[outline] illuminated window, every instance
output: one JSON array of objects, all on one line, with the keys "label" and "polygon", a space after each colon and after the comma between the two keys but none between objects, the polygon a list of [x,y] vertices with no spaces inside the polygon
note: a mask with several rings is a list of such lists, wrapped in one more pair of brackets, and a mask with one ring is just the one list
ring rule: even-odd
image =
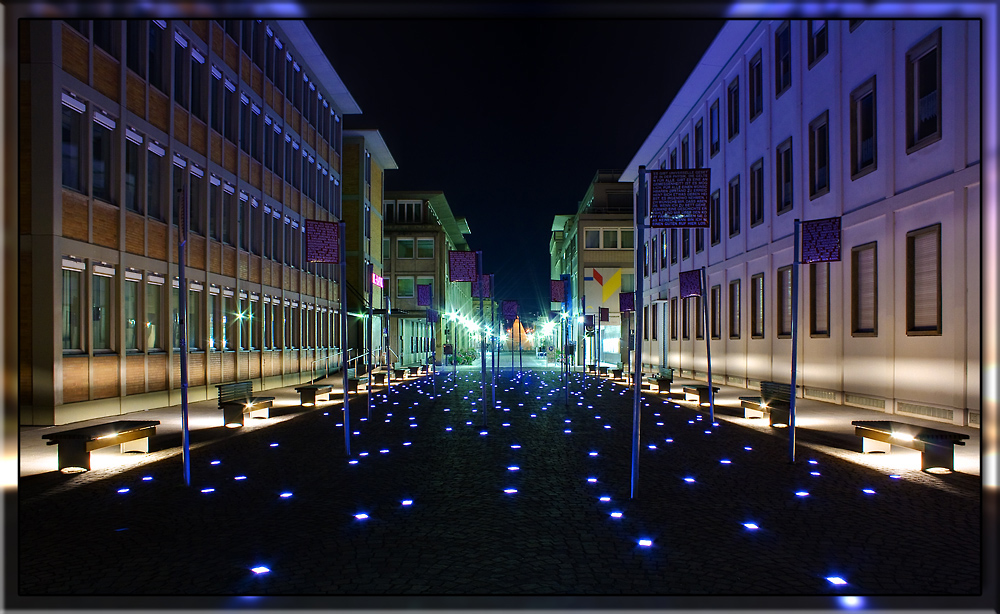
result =
[{"label": "illuminated window", "polygon": [[711,339],[721,339],[721,285],[715,285],[710,289]]},{"label": "illuminated window", "polygon": [[140,339],[138,334],[139,312],[140,283],[136,280],[126,280],[124,284],[123,293],[124,326],[123,337],[123,345],[125,350],[131,352],[139,351],[140,347],[139,342]]},{"label": "illuminated window", "polygon": [[700,296],[696,296],[688,300],[693,300],[693,304],[695,325],[695,335],[697,340],[703,340],[705,335],[704,326],[704,311],[703,298]]},{"label": "illuminated window", "polygon": [[144,310],[145,314],[145,348],[149,351],[163,351],[161,335],[162,282],[157,283],[147,276]]},{"label": "illuminated window", "polygon": [[721,195],[720,190],[715,190],[710,197],[710,240],[712,245],[718,245],[721,241]]},{"label": "illuminated window", "polygon": [[414,256],[414,239],[410,238],[397,238],[397,259],[412,259]]},{"label": "illuminated window", "polygon": [[396,298],[414,298],[414,277],[397,277],[396,292]]},{"label": "illuminated window", "polygon": [[732,237],[740,234],[741,220],[741,214],[740,175],[736,175],[729,183],[728,195],[729,213],[729,236]]},{"label": "illuminated window", "polygon": [[678,316],[677,310],[678,302],[677,296],[670,299],[670,338],[673,340],[677,340],[678,336],[678,328],[677,324]]},{"label": "illuminated window", "polygon": [[710,108],[710,156],[716,155],[720,149],[719,107],[719,101],[717,98],[712,104]]},{"label": "illuminated window", "polygon": [[81,326],[82,318],[82,270],[63,268],[62,273],[62,350],[83,351]]},{"label": "illuminated window", "polygon": [[84,191],[82,159],[83,135],[83,113],[86,107],[83,103],[63,93],[62,118],[62,186],[81,192]]},{"label": "illuminated window", "polygon": [[586,229],[584,234],[585,246],[584,244],[585,249],[600,249],[601,234],[600,230],[594,229]]},{"label": "illuminated window", "polygon": [[695,125],[695,138],[694,136],[695,143],[694,147],[695,161],[695,168],[702,168],[704,165],[703,136],[703,120],[699,119]]}]

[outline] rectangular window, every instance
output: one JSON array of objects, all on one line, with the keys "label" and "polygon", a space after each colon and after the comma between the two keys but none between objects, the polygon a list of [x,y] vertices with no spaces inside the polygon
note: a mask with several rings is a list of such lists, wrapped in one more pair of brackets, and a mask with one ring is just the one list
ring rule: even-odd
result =
[{"label": "rectangular window", "polygon": [[761,114],[763,106],[763,90],[762,67],[762,53],[759,49],[751,60],[749,67],[749,119],[752,121]]},{"label": "rectangular window", "polygon": [[668,242],[667,238],[668,236],[666,230],[660,230],[660,264],[661,268],[665,269],[668,264]]},{"label": "rectangular window", "polygon": [[712,104],[710,108],[710,156],[716,155],[720,149],[719,107],[719,101],[717,98]]},{"label": "rectangular window", "polygon": [[188,108],[188,81],[187,77],[188,55],[188,45],[187,41],[180,37],[175,37],[174,54],[174,79],[173,100],[183,108]]},{"label": "rectangular window", "polygon": [[417,244],[417,258],[428,259],[434,258],[434,238],[418,238],[416,242]]},{"label": "rectangular window", "polygon": [[764,323],[765,319],[764,302],[764,282],[763,273],[759,273],[751,276],[751,338],[763,338],[764,334]]},{"label": "rectangular window", "polygon": [[650,324],[651,330],[651,338],[654,340],[658,340],[658,328],[659,316],[658,303],[654,302],[651,307],[651,320]]},{"label": "rectangular window", "polygon": [[907,321],[907,335],[942,335],[941,235],[941,224],[936,224],[907,233],[906,279]]},{"label": "rectangular window", "polygon": [[740,292],[741,280],[734,280],[729,283],[729,339],[740,339],[741,335],[741,299]]},{"label": "rectangular window", "polygon": [[740,127],[739,120],[739,82],[738,77],[735,77],[728,87],[727,94],[727,121],[728,137],[730,140],[739,134]]},{"label": "rectangular window", "polygon": [[211,84],[210,118],[211,128],[215,131],[221,134],[223,131],[223,122],[222,118],[225,113],[222,79],[220,72],[213,66],[211,70],[213,76]]},{"label": "rectangular window", "polygon": [[670,312],[670,337],[673,341],[678,339],[678,328],[677,324],[678,320],[677,307],[678,299],[675,297],[670,299],[670,303],[671,307]]},{"label": "rectangular window", "polygon": [[414,277],[397,277],[396,294],[396,299],[405,298],[414,298]]},{"label": "rectangular window", "polygon": [[92,130],[92,142],[91,163],[93,196],[107,202],[112,202],[112,131],[115,124],[113,121],[99,113],[95,112]]},{"label": "rectangular window", "polygon": [[828,50],[828,29],[826,20],[807,20],[809,42],[808,43],[808,68],[812,68],[815,63],[826,55]]},{"label": "rectangular window", "polygon": [[[62,186],[81,192],[84,191],[81,157],[81,151],[83,144],[83,112],[85,108],[84,104],[63,94],[62,111]],[[65,103],[68,99],[72,103],[72,107]]]},{"label": "rectangular window", "polygon": [[196,351],[205,349],[205,339],[201,317],[202,307],[202,292],[199,291],[189,290],[187,304],[187,323],[188,333],[187,344],[189,351]]},{"label": "rectangular window", "polygon": [[777,338],[790,338],[792,333],[792,266],[780,267],[777,271],[776,297],[777,311]]},{"label": "rectangular window", "polygon": [[[246,193],[241,191],[240,196],[241,203],[240,207],[243,213],[249,216],[249,248],[252,253],[256,255],[261,255],[263,242],[264,224],[262,212],[256,200],[250,201]],[[241,240],[244,238],[241,233]]]},{"label": "rectangular window", "polygon": [[209,186],[209,218],[210,234],[211,238],[217,241],[221,240],[223,221],[222,198],[222,188],[221,181],[213,175],[210,179]]},{"label": "rectangular window", "polygon": [[585,243],[585,249],[600,249],[601,231],[596,229],[587,229],[584,231]]},{"label": "rectangular window", "polygon": [[852,260],[851,264],[852,278],[852,336],[877,336],[877,243],[873,242],[852,248]]},{"label": "rectangular window", "polygon": [[705,232],[703,228],[698,228],[693,231],[695,239],[695,253],[701,253],[705,248]]},{"label": "rectangular window", "polygon": [[693,301],[693,309],[694,311],[693,318],[695,322],[695,335],[697,340],[703,340],[705,331],[704,330],[704,307],[701,296],[690,297],[689,301]]},{"label": "rectangular window", "polygon": [[623,273],[621,277],[622,281],[622,285],[621,292],[627,293],[635,291],[635,275],[631,273]]},{"label": "rectangular window", "polygon": [[620,229],[620,233],[621,243],[620,247],[623,249],[634,249],[634,230],[630,228],[626,229]]},{"label": "rectangular window", "polygon": [[644,264],[644,269],[643,276],[648,278],[649,274],[649,243],[645,242],[643,246],[642,253],[643,260]]},{"label": "rectangular window", "polygon": [[676,264],[678,260],[678,251],[677,247],[678,237],[678,229],[670,229],[670,260],[671,264]]},{"label": "rectangular window", "polygon": [[175,158],[172,175],[171,193],[172,195],[172,216],[171,223],[176,226],[180,224],[180,208],[182,195],[186,186],[186,181],[188,173],[184,166],[178,166],[178,160]]},{"label": "rectangular window", "polygon": [[852,180],[871,172],[877,168],[876,96],[876,78],[874,76],[852,92],[851,97],[851,166]]},{"label": "rectangular window", "polygon": [[222,94],[222,121],[225,138],[234,143],[237,143],[237,131],[239,115],[239,110],[236,106],[237,98],[235,92],[235,85],[231,83],[228,79],[225,79]]},{"label": "rectangular window", "polygon": [[[241,297],[240,302],[241,310],[239,315],[240,327],[240,348],[245,351],[251,350],[251,329],[253,329],[253,335],[256,339],[259,333],[257,331],[259,327],[253,321],[253,316],[257,314],[251,312],[251,304],[247,297]],[[256,305],[254,309],[256,312]]]},{"label": "rectangular window", "polygon": [[618,229],[605,229],[603,232],[603,249],[618,249]]},{"label": "rectangular window", "polygon": [[690,257],[691,253],[691,243],[690,236],[691,232],[690,229],[681,229],[682,243],[682,259],[686,259]]},{"label": "rectangular window", "polygon": [[124,320],[123,343],[125,351],[135,352],[140,349],[139,342],[138,328],[139,310],[139,291],[140,285],[138,281],[132,280],[126,280],[123,289],[123,302]]},{"label": "rectangular window", "polygon": [[717,285],[710,288],[710,305],[711,319],[710,323],[712,339],[721,339],[721,286]]},{"label": "rectangular window", "polygon": [[763,157],[751,165],[750,174],[750,226],[754,227],[764,222],[764,188]]},{"label": "rectangular window", "polygon": [[643,306],[643,340],[649,340],[650,329],[649,322],[649,306]]},{"label": "rectangular window", "polygon": [[180,350],[180,336],[179,295],[179,288],[173,287],[170,294],[171,300],[170,308],[171,314],[172,346],[176,352]]},{"label": "rectangular window", "polygon": [[681,299],[682,301],[682,339],[686,340],[690,339],[690,313],[691,297],[685,297]]},{"label": "rectangular window", "polygon": [[112,322],[114,318],[112,307],[113,278],[95,273],[92,277],[92,303],[93,317],[92,334],[94,351],[112,351]]},{"label": "rectangular window", "polygon": [[161,331],[161,317],[162,285],[152,282],[147,278],[144,310],[145,316],[145,346],[148,351],[161,351],[163,348],[160,331]]},{"label": "rectangular window", "polygon": [[396,242],[397,244],[397,259],[412,259],[414,256],[414,239],[410,238],[397,238]]},{"label": "rectangular window", "polygon": [[205,66],[205,58],[196,50],[192,48],[191,52],[190,73],[190,100],[192,115],[202,121],[206,121],[205,80],[207,74]]},{"label": "rectangular window", "polygon": [[[158,20],[149,20],[148,37],[148,56],[149,80],[150,84],[160,90],[160,92],[167,92],[166,77],[164,69],[165,65],[170,66],[164,60],[165,53],[163,48],[165,37],[164,32],[165,22]],[[163,26],[159,25],[163,22]]]},{"label": "rectangular window", "polygon": [[127,67],[136,73],[141,79],[145,79],[145,58],[143,41],[145,21],[137,20],[126,20],[126,59]]},{"label": "rectangular window", "polygon": [[829,262],[824,262],[810,263],[810,335],[816,337],[829,337],[830,330],[829,325],[830,288],[829,283]]},{"label": "rectangular window", "polygon": [[659,264],[658,253],[657,236],[654,235],[651,239],[651,246],[649,255],[649,259],[651,262],[651,267],[654,274],[658,271],[658,262]]},{"label": "rectangular window", "polygon": [[239,138],[241,150],[245,153],[250,153],[250,140],[251,114],[249,99],[241,96],[241,103],[242,101],[240,116],[241,120],[240,139]]},{"label": "rectangular window", "polygon": [[776,98],[791,86],[791,36],[790,23],[786,21],[775,31],[775,51],[774,55],[775,61],[775,96]]},{"label": "rectangular window", "polygon": [[681,160],[682,168],[685,169],[690,168],[689,140],[689,138],[686,134],[681,141]]},{"label": "rectangular window", "polygon": [[741,206],[740,183],[740,175],[736,175],[729,183],[728,195],[729,229],[729,236],[732,237],[738,235],[741,229]]},{"label": "rectangular window", "polygon": [[695,168],[701,168],[704,166],[703,135],[703,120],[699,119],[695,125],[694,139],[695,141],[694,150],[695,160],[694,158]]},{"label": "rectangular window", "polygon": [[931,143],[940,140],[942,132],[941,111],[941,29],[939,28],[907,52],[906,57],[906,91],[907,153],[911,153]]},{"label": "rectangular window", "polygon": [[670,152],[670,169],[673,170],[678,168],[677,149],[673,148]]},{"label": "rectangular window", "polygon": [[829,111],[825,111],[810,123],[809,141],[810,171],[809,169],[810,198],[815,198],[829,192],[829,126]]},{"label": "rectangular window", "polygon": [[236,300],[235,296],[224,296],[221,318],[222,326],[222,349],[226,351],[234,351],[236,348],[238,336],[239,335],[237,326],[239,321],[238,315],[236,312]]},{"label": "rectangular window", "polygon": [[791,210],[793,206],[793,194],[792,189],[793,185],[792,150],[792,139],[790,137],[776,148],[776,163],[775,167],[776,177],[776,213],[781,214]]},{"label": "rectangular window", "polygon": [[73,269],[62,269],[62,346],[63,350],[83,351],[81,322],[82,308],[82,290],[81,286],[82,276],[82,271]]},{"label": "rectangular window", "polygon": [[204,205],[205,195],[205,188],[204,171],[195,166],[192,166],[190,177],[190,187],[188,196],[190,217],[190,230],[200,235],[205,235],[205,209]]},{"label": "rectangular window", "polygon": [[142,214],[142,207],[139,198],[140,155],[142,142],[142,138],[137,135],[133,136],[132,133],[128,133],[125,144],[125,204],[127,209]]}]

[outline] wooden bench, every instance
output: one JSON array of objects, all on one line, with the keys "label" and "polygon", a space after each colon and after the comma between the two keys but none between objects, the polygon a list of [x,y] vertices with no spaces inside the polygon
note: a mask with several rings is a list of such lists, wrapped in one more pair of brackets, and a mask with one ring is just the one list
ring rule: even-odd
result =
[{"label": "wooden bench", "polygon": [[597,367],[598,373],[598,375],[605,376],[607,376],[609,372],[609,367],[603,366],[599,366]]},{"label": "wooden bench", "polygon": [[304,407],[312,407],[316,405],[318,396],[324,394],[328,395],[327,400],[329,400],[329,396],[332,392],[332,385],[311,384],[295,388],[295,391],[300,393],[300,404]]},{"label": "wooden bench", "polygon": [[622,378],[623,369],[613,369],[611,370],[612,374],[612,379],[614,380],[618,380]]},{"label": "wooden bench", "polygon": [[[698,405],[707,405],[709,402],[709,387],[706,385],[689,385],[683,387],[683,393],[686,395],[690,394],[698,397]],[[712,386],[712,392],[717,393],[720,391],[720,387]]]},{"label": "wooden bench", "polygon": [[790,419],[790,410],[791,388],[789,384],[767,381],[762,381],[760,385],[761,396],[757,397],[746,396],[740,398],[745,418],[762,418],[767,414],[770,426],[781,427],[787,427]]},{"label": "wooden bench", "polygon": [[963,440],[969,439],[969,435],[951,432],[894,421],[852,421],[856,436],[862,437],[862,453],[878,452],[889,453],[892,445],[898,445],[916,450],[921,453],[921,470],[931,472],[936,469],[954,470],[954,445],[965,445]]},{"label": "wooden bench", "polygon": [[117,444],[121,444],[121,452],[136,452],[149,453],[149,437],[155,434],[158,421],[121,420],[117,421],[43,435],[42,439],[48,439],[47,445],[58,445],[58,467],[60,471],[70,472],[82,470],[90,470],[90,451]]},{"label": "wooden bench", "polygon": [[251,381],[244,381],[215,385],[218,389],[218,407],[224,411],[224,424],[230,428],[238,428],[244,424],[243,414],[248,413],[253,417],[269,417],[268,408],[272,407],[274,397],[266,396],[253,397],[253,385]]}]

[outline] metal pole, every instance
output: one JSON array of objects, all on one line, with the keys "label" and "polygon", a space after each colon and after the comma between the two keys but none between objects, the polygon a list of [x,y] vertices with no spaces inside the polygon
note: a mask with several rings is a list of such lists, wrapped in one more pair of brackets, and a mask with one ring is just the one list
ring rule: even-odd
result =
[{"label": "metal pole", "polygon": [[795,420],[796,398],[797,356],[798,322],[798,291],[800,235],[800,222],[797,218],[794,222],[794,236],[792,282],[792,311],[791,315],[792,323],[791,375],[789,409],[789,463],[795,463]]},{"label": "metal pole", "polygon": [[350,456],[350,423],[349,410],[348,369],[347,311],[346,272],[347,268],[346,255],[346,222],[340,221],[339,228],[340,292],[341,336],[342,355],[343,393],[344,429],[346,455]]},{"label": "metal pole", "polygon": [[484,290],[482,282],[482,251],[477,251],[477,260],[476,283],[479,293],[480,328],[481,346],[481,406],[483,413],[483,426],[485,427],[487,423],[487,413],[485,399],[485,383],[486,375],[485,354],[486,342],[484,320],[484,299],[483,301]]},{"label": "metal pole", "polygon": [[[496,368],[499,362],[499,358],[497,350],[497,336],[492,340],[491,363],[491,376],[492,402],[495,409],[496,404]],[[491,319],[491,337],[496,331],[496,312],[495,289],[495,283],[494,274],[490,274]]]},{"label": "metal pole", "polygon": [[706,267],[703,266],[701,272],[701,300],[703,307],[703,330],[705,331],[707,368],[710,415],[710,420],[714,425],[714,397],[712,376],[711,355],[711,331],[709,327],[709,316],[707,296],[707,284],[708,280]]},{"label": "metal pole", "polygon": [[374,324],[373,315],[374,283],[374,264],[370,261],[367,266],[367,280],[369,292],[369,298],[368,303],[369,307],[367,333],[367,344],[368,348],[367,361],[368,376],[367,385],[367,397],[368,419],[371,420],[372,414],[373,397],[372,393],[373,373],[374,368],[373,363],[373,328]]},{"label": "metal pole", "polygon": [[191,480],[191,469],[189,428],[188,399],[187,327],[186,323],[187,299],[186,266],[185,250],[187,239],[187,231],[189,212],[189,203],[186,192],[186,185],[180,189],[180,210],[181,218],[178,222],[178,258],[179,280],[179,303],[180,353],[181,397],[182,439],[182,454],[185,485],[190,486]]},{"label": "metal pole", "polygon": [[[635,223],[635,292],[634,309],[642,309],[643,301],[643,279],[641,275],[644,254],[643,233],[645,223],[644,216],[646,200],[646,187],[645,166],[640,166],[638,170],[638,192],[636,200],[634,215]],[[639,341],[641,334],[642,321],[637,316],[636,320],[635,345],[635,386],[633,410],[632,462],[631,481],[631,499],[636,497],[639,457],[640,418],[641,396],[641,345]]]},{"label": "metal pole", "polygon": [[519,373],[523,373],[523,362],[522,345],[522,341],[523,327],[518,316],[516,322],[518,329],[518,335],[519,357]]}]

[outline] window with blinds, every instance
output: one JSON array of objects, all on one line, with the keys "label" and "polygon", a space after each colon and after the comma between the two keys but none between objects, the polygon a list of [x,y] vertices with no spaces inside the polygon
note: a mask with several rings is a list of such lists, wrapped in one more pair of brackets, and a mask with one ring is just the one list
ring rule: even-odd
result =
[{"label": "window with blinds", "polygon": [[764,284],[763,273],[751,275],[751,334],[752,338],[763,338],[764,334]]},{"label": "window with blinds", "polygon": [[830,298],[829,275],[829,262],[823,262],[810,264],[810,335],[816,337],[829,337],[829,306]]},{"label": "window with blinds", "polygon": [[721,339],[721,285],[716,285],[711,288],[710,292],[711,328],[711,335],[712,339]]},{"label": "window with blinds", "polygon": [[776,298],[777,302],[777,334],[778,338],[789,338],[792,333],[792,266],[778,268],[777,275],[777,294]]},{"label": "window with blinds", "polygon": [[907,233],[907,268],[906,279],[907,335],[942,335],[942,321],[940,223]]},{"label": "window with blinds", "polygon": [[877,243],[873,242],[852,248],[852,336],[877,336]]},{"label": "window with blinds", "polygon": [[670,338],[673,340],[677,340],[678,336],[677,326],[678,314],[678,306],[677,304],[678,300],[676,296],[670,300]]},{"label": "window with blinds", "polygon": [[691,301],[689,296],[683,299],[682,316],[682,338],[686,340],[690,339],[690,305]]},{"label": "window with blinds", "polygon": [[695,296],[693,299],[693,305],[694,313],[693,318],[695,322],[696,339],[700,340],[704,339],[704,309],[701,296]]},{"label": "window with blinds", "polygon": [[741,280],[734,280],[729,283],[729,335],[730,339],[739,339],[741,335],[740,308],[740,292]]}]

